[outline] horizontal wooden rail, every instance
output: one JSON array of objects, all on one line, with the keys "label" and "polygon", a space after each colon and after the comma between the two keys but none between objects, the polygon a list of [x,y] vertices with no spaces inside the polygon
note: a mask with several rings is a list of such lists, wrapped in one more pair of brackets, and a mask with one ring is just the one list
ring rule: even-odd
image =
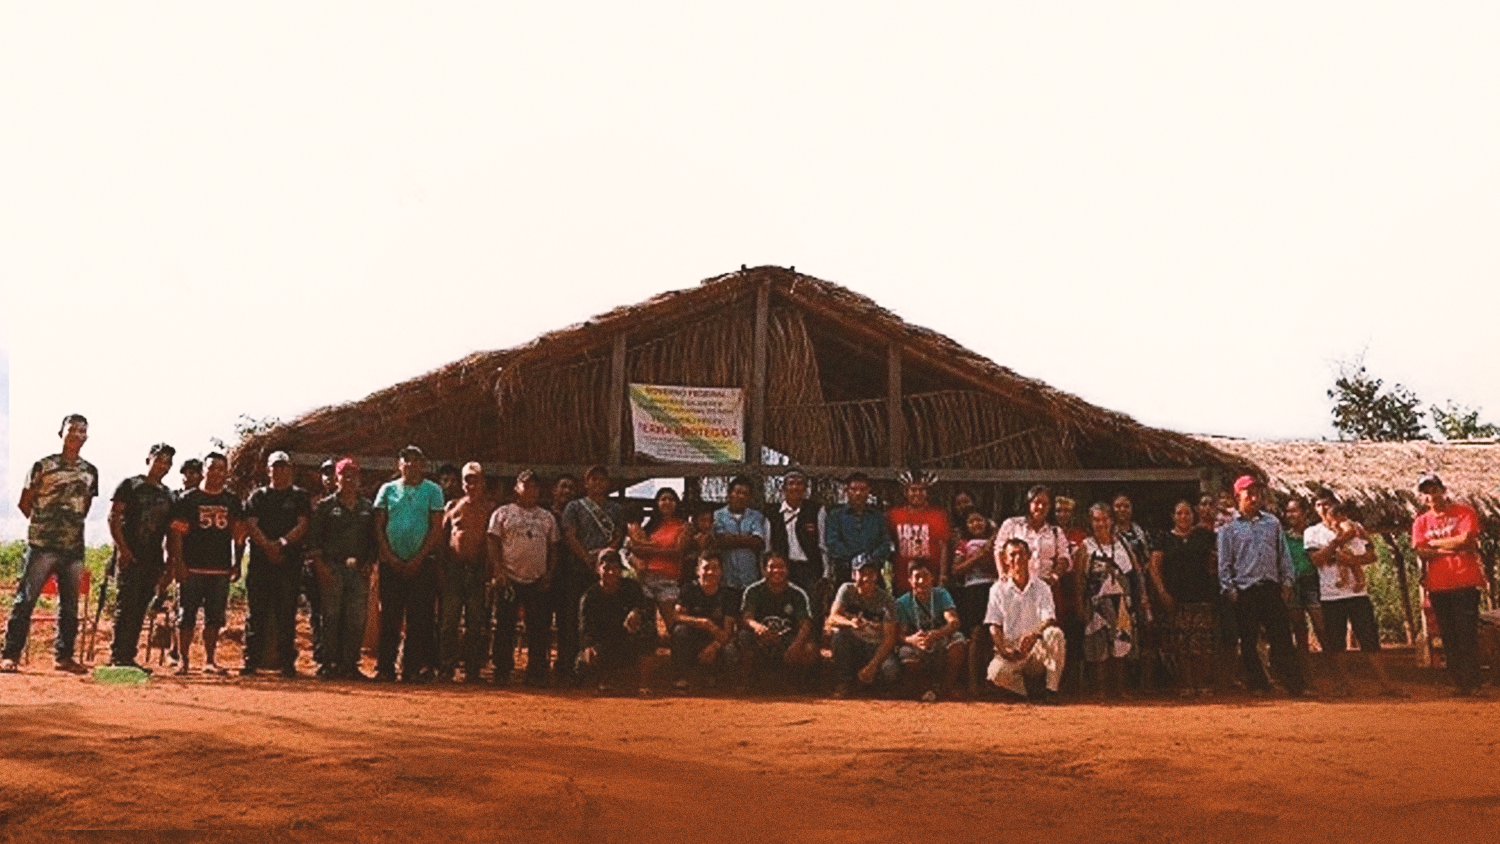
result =
[{"label": "horizontal wooden rail", "polygon": [[[978,483],[1179,483],[1204,481],[1209,470],[1197,468],[1148,468],[1144,469],[1030,469],[1008,470],[986,469],[935,469],[939,481]],[[743,463],[661,463],[608,466],[611,477],[624,480],[685,477],[729,477],[742,474],[782,475],[794,467],[787,465],[753,466]],[[512,477],[528,469],[545,478],[553,478],[565,474],[581,475],[588,465],[540,465],[490,462],[481,464],[487,474],[498,477]],[[800,470],[813,477],[842,478],[860,471],[875,480],[895,480],[902,470],[888,467],[797,466]],[[363,469],[395,472],[398,460],[390,457],[356,457]],[[318,467],[327,459],[339,459],[339,454],[292,453],[293,462],[301,466]],[[429,471],[446,462],[459,467],[466,461],[429,458]]]}]

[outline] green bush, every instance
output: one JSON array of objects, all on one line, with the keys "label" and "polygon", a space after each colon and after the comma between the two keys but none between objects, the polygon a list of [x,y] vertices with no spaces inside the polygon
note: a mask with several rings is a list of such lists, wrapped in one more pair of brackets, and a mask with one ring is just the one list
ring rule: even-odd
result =
[{"label": "green bush", "polygon": [[[0,543],[0,583],[12,588],[18,580],[23,572],[26,544],[22,539]],[[85,567],[89,570],[92,581],[97,584],[105,571],[113,551],[112,545],[99,545],[87,548],[85,552]]]},{"label": "green bush", "polygon": [[[1399,580],[1392,551],[1382,537],[1377,537],[1374,542],[1378,561],[1366,569],[1369,595],[1374,606],[1382,641],[1389,643],[1405,643],[1405,617],[1400,595]],[[1409,535],[1397,534],[1395,539],[1407,562],[1406,571],[1410,601],[1415,623],[1420,628],[1421,597],[1420,592],[1420,570],[1412,564],[1415,558],[1409,547]]]},{"label": "green bush", "polygon": [[0,543],[0,583],[8,587],[13,586],[18,579],[22,570],[26,542],[19,540]]}]

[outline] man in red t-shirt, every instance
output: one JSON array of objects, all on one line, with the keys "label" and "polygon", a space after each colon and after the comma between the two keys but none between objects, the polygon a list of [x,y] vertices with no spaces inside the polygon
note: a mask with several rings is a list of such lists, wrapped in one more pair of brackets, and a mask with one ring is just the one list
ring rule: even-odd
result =
[{"label": "man in red t-shirt", "polygon": [[906,505],[888,510],[887,521],[895,550],[892,560],[892,595],[898,596],[908,591],[911,562],[917,559],[925,559],[933,570],[940,573],[939,583],[947,579],[950,560],[950,525],[946,511],[928,503],[929,489],[936,479],[930,473],[905,472],[898,478],[905,491]]},{"label": "man in red t-shirt", "polygon": [[1444,485],[1437,475],[1428,473],[1418,479],[1417,489],[1428,509],[1415,519],[1412,530],[1412,546],[1424,563],[1423,584],[1437,619],[1448,669],[1461,696],[1473,695],[1480,685],[1480,667],[1477,642],[1479,590],[1486,583],[1478,552],[1479,519],[1472,507],[1449,500]]}]

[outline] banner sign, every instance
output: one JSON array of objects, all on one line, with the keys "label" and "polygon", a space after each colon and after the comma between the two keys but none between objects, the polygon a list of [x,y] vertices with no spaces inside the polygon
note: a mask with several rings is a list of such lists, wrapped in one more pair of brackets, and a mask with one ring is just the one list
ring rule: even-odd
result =
[{"label": "banner sign", "polygon": [[715,388],[630,384],[629,392],[633,425],[635,451],[642,455],[669,462],[722,463],[744,461],[743,419],[744,415],[743,390],[736,388]]}]

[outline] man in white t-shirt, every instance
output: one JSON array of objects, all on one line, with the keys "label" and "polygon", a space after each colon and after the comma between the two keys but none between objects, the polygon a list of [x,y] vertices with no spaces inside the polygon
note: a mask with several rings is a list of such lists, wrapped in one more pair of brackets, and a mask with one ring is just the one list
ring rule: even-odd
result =
[{"label": "man in white t-shirt", "polygon": [[992,588],[985,620],[995,644],[995,654],[987,673],[989,681],[1000,688],[1023,697],[1028,696],[1024,677],[1045,674],[1045,690],[1039,702],[1055,705],[1065,659],[1065,639],[1057,621],[1051,589],[1046,583],[1031,576],[1030,549],[1023,539],[1009,539],[1001,549],[1004,566],[1001,577]]},{"label": "man in white t-shirt", "polygon": [[528,652],[526,675],[527,685],[542,686],[547,682],[552,614],[550,587],[557,560],[557,544],[560,538],[556,520],[550,511],[539,506],[540,482],[528,469],[518,476],[515,486],[517,501],[497,509],[491,517],[488,532],[488,542],[492,587],[498,594],[492,656],[494,667],[493,683],[507,685],[514,667],[515,637],[518,607],[525,607]]},{"label": "man in white t-shirt", "polygon": [[1318,632],[1320,642],[1335,676],[1333,695],[1343,697],[1351,695],[1347,666],[1346,641],[1348,629],[1352,626],[1362,654],[1379,682],[1382,695],[1404,697],[1404,693],[1392,683],[1385,669],[1373,605],[1367,592],[1363,568],[1376,562],[1376,555],[1363,527],[1349,518],[1349,511],[1326,490],[1313,504],[1322,521],[1306,528],[1303,535],[1304,547],[1318,570],[1324,629]]}]

